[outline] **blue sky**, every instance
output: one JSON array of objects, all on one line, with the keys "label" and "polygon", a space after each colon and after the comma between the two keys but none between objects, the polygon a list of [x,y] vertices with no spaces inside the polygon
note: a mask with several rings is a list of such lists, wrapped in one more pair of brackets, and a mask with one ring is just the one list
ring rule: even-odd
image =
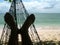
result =
[{"label": "blue sky", "polygon": [[1,2],[5,0],[0,0],[0,2]]},{"label": "blue sky", "polygon": [[[28,12],[39,13],[60,13],[60,0],[23,0],[23,2],[25,6],[28,11]],[[0,12],[7,12],[8,11],[10,7],[10,3],[3,0],[0,0]]]}]

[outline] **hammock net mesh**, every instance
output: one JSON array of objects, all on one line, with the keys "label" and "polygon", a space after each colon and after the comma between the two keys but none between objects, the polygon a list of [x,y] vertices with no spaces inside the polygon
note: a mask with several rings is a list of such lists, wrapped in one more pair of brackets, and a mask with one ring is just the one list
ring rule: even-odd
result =
[{"label": "hammock net mesh", "polygon": [[[29,15],[22,2],[22,0],[15,0],[15,2],[13,0],[11,4],[11,6],[9,10],[9,13],[14,17],[14,19],[18,27],[20,29],[22,26],[27,17],[30,15]],[[2,32],[2,35],[1,35],[1,43],[2,45],[7,45],[9,39],[9,35],[10,35],[11,31],[8,25],[5,23],[4,27]],[[33,45],[35,45],[34,42],[38,42],[38,44],[37,45],[40,45],[40,39],[37,32],[36,29],[33,23],[29,28],[29,35],[33,43]],[[19,38],[20,38],[20,37]],[[21,39],[20,40],[21,40]]]}]

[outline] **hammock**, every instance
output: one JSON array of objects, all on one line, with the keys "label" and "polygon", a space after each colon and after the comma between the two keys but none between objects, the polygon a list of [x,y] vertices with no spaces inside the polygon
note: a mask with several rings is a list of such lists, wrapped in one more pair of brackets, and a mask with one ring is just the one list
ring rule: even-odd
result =
[{"label": "hammock", "polygon": [[[10,8],[9,13],[13,16],[14,20],[15,21],[18,28],[20,29],[22,26],[24,22],[29,15],[22,2],[22,0],[13,0]],[[41,42],[37,32],[35,27],[34,24],[32,24],[29,29],[29,35],[33,43],[33,45],[35,45],[36,42],[38,43],[36,45],[40,45]],[[10,36],[11,31],[8,25],[5,23],[2,33],[1,38],[1,44],[3,45],[7,45],[9,38],[9,34]]]}]

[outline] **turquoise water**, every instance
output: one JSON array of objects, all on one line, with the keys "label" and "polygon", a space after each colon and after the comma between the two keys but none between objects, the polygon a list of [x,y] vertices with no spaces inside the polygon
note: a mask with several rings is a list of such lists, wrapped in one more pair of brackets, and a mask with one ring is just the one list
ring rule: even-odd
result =
[{"label": "turquoise water", "polygon": [[2,13],[0,13],[0,25],[3,25],[4,23],[4,14]]},{"label": "turquoise water", "polygon": [[60,25],[60,13],[38,13],[40,14],[35,14],[36,19],[35,24],[38,25]]},{"label": "turquoise water", "polygon": [[[38,25],[60,25],[60,13],[35,13],[36,21],[35,19],[35,24]],[[4,24],[4,14],[0,13],[0,24]]]}]

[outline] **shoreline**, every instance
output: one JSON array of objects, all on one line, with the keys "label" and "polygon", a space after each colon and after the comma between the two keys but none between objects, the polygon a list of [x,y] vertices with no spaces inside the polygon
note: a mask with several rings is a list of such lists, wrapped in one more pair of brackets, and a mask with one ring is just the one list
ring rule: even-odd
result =
[{"label": "shoreline", "polygon": [[[53,26],[49,25],[51,26],[35,26],[39,36],[42,41],[50,41],[51,40],[56,41],[60,41],[60,37],[59,39],[60,35],[60,26]],[[4,25],[0,25],[0,38],[1,36],[1,35]]]},{"label": "shoreline", "polygon": [[56,25],[58,26],[54,25],[45,26],[47,25],[43,26],[36,26],[36,29],[41,40],[44,41],[52,41],[50,40],[56,41],[60,41],[60,37],[59,39],[60,35],[60,25]]}]

